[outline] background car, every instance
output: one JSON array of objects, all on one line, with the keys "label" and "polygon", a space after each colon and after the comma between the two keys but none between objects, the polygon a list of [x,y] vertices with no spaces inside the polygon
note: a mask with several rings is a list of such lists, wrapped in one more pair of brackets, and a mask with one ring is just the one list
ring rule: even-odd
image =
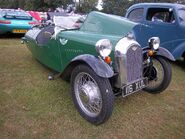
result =
[{"label": "background car", "polygon": [[32,25],[38,24],[37,23],[37,21],[31,16],[26,12],[22,10],[8,9],[0,9],[0,34],[9,33],[26,33],[30,28],[31,30]]},{"label": "background car", "polygon": [[[185,59],[185,6],[180,4],[160,3],[139,3],[141,4],[136,4],[132,6],[128,9],[125,17],[132,21],[136,22],[141,23],[144,25],[139,29],[135,29],[135,33],[137,40],[142,46],[146,46],[149,38],[153,36],[156,36],[160,38],[161,43],[161,47],[163,47],[169,50],[175,58],[175,59],[179,59],[180,57],[184,57]],[[148,28],[147,28],[143,26],[148,26]]]},{"label": "background car", "polygon": [[41,23],[42,19],[39,14],[39,12],[35,11],[27,11],[31,16],[39,22]]}]

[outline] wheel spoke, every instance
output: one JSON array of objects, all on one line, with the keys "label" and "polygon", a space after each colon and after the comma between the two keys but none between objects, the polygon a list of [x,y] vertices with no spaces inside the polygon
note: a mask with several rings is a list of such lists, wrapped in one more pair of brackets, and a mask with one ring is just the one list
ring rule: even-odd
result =
[{"label": "wheel spoke", "polygon": [[[153,68],[155,68],[155,69],[157,73],[156,72],[157,76],[157,77],[150,81],[149,82],[149,87],[152,87],[150,88],[155,87],[159,85],[160,85],[164,78],[164,70],[161,64],[158,60],[153,60]],[[152,75],[149,76],[152,77]]]},{"label": "wheel spoke", "polygon": [[95,103],[93,104],[88,104],[87,107],[91,112],[97,112],[95,113],[100,112],[100,105],[96,105]]},{"label": "wheel spoke", "polygon": [[89,116],[94,117],[98,115],[101,111],[102,107],[102,97],[98,86],[95,80],[88,74],[84,72],[77,74],[75,81],[75,93],[77,101],[82,110]]}]

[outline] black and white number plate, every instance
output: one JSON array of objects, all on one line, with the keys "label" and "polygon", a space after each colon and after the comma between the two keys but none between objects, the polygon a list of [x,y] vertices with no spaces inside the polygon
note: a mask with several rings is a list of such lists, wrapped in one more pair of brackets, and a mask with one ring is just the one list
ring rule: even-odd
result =
[{"label": "black and white number plate", "polygon": [[144,88],[148,85],[148,79],[147,78],[143,78],[143,79],[137,81],[129,84],[122,87],[122,96],[124,97],[128,95],[132,94]]}]

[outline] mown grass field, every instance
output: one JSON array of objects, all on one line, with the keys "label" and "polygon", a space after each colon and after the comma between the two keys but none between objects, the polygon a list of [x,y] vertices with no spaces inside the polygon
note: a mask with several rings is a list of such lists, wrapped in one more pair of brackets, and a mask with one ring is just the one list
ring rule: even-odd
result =
[{"label": "mown grass field", "polygon": [[181,139],[185,138],[185,63],[182,61],[172,63],[173,73],[172,81],[169,88],[161,94],[153,95],[143,92],[134,94],[125,98],[116,98],[113,113],[110,119],[104,124],[99,126],[95,126],[82,119],[74,107],[70,94],[70,84],[59,78],[52,81],[47,80],[48,76],[52,71],[44,67],[35,60],[25,46],[21,44],[19,38],[10,39],[6,38],[1,38],[0,41],[0,139],[53,139],[94,139],[98,138],[105,139],[114,139],[145,138],[150,139],[154,138]]}]

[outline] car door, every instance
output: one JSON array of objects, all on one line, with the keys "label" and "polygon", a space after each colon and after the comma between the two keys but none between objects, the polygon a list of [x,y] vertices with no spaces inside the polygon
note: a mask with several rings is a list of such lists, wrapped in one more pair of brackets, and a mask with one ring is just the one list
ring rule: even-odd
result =
[{"label": "car door", "polygon": [[57,41],[55,37],[52,37],[54,31],[52,26],[48,26],[41,30],[37,36],[36,37],[36,43],[33,51],[34,51],[34,54],[40,62],[49,67],[57,71],[61,71],[61,58],[59,46],[59,42]]},{"label": "car door", "polygon": [[143,36],[143,38],[142,40],[138,39],[140,40],[142,44],[147,43],[149,38],[155,36],[155,37],[159,37],[161,41],[161,47],[163,47],[171,51],[175,48],[175,41],[179,38],[180,30],[180,29],[177,22],[176,15],[176,14],[173,8],[167,7],[161,8],[148,8],[146,12],[145,20],[143,20],[143,24],[147,25],[145,27],[144,25],[140,31]]}]

